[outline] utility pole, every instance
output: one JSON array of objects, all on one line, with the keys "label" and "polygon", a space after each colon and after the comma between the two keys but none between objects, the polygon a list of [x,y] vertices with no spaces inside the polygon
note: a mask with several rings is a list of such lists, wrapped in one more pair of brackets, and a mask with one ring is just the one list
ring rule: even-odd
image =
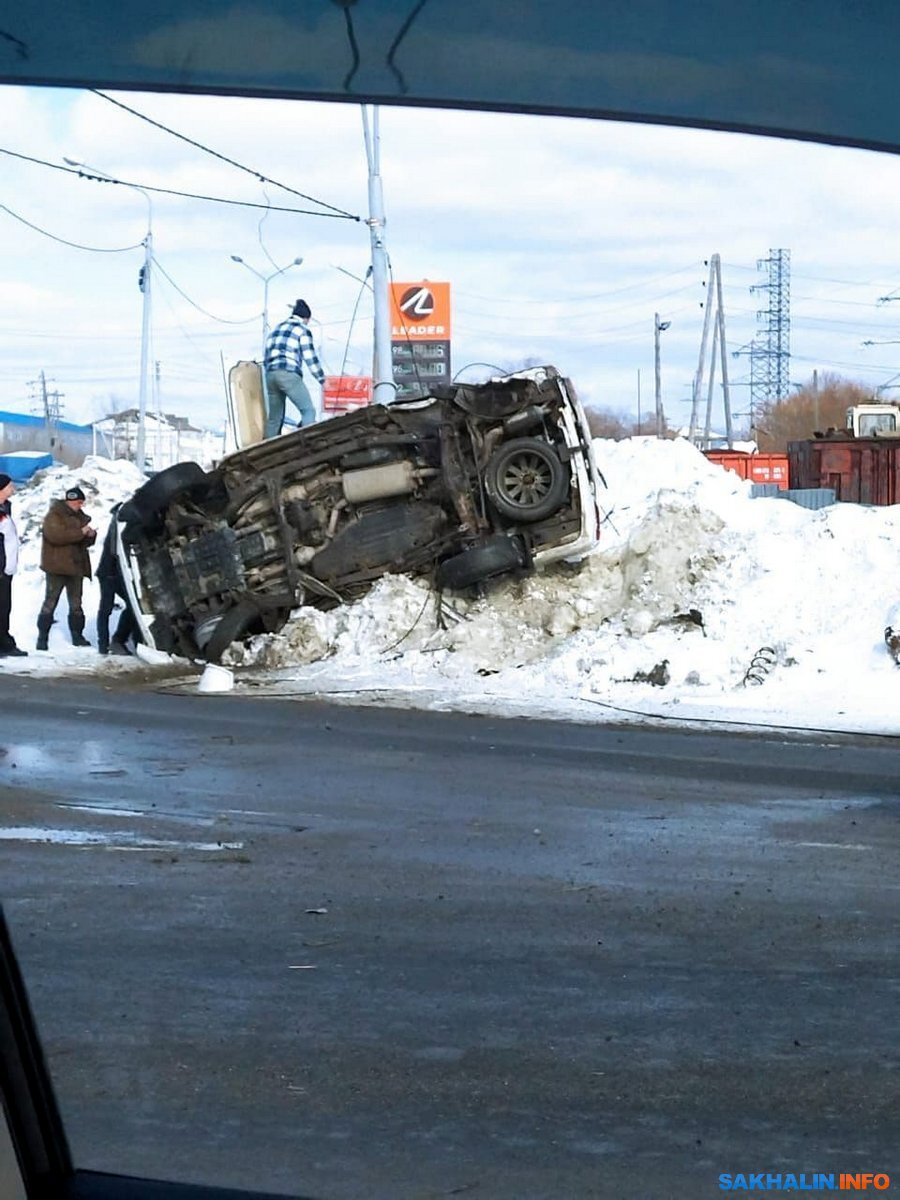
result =
[{"label": "utility pole", "polygon": [[369,224],[372,262],[372,282],[374,302],[373,399],[374,403],[387,403],[394,399],[396,390],[393,378],[393,368],[391,348],[390,310],[388,294],[388,259],[385,237],[385,220],[380,166],[379,106],[372,106],[372,124],[370,129],[368,109],[364,104],[361,108],[368,169]]},{"label": "utility pole", "polygon": [[48,426],[50,430],[50,442],[52,447],[57,447],[59,444],[59,424],[61,416],[61,406],[60,401],[63,395],[57,389],[47,395],[48,411]]},{"label": "utility pole", "polygon": [[41,403],[44,416],[48,447],[52,449],[54,445],[53,426],[52,416],[50,411],[49,398],[46,379],[43,369],[40,373]]},{"label": "utility pole", "polygon": [[33,411],[35,404],[44,420],[48,449],[52,450],[56,447],[58,440],[58,428],[61,415],[61,406],[60,402],[64,395],[57,390],[49,391],[45,372],[41,369],[38,380],[28,382],[29,388],[39,387],[40,393],[37,399],[32,392],[30,397]]},{"label": "utility pole", "polygon": [[[156,431],[154,457],[154,466],[157,471],[162,469],[161,442],[162,417],[161,412],[160,385],[160,362],[156,359],[154,376],[155,390],[155,403]],[[167,462],[167,466],[172,464]]]},{"label": "utility pole", "polygon": [[[713,328],[710,364],[710,371],[706,403],[706,413],[704,429],[703,448],[709,450],[711,439],[712,406],[713,400],[717,351],[719,348],[719,337],[718,322]],[[729,440],[729,449],[732,446]]]},{"label": "utility pole", "polygon": [[730,449],[733,445],[732,420],[728,374],[720,255],[716,253],[710,256],[703,326],[697,371],[694,378],[689,439],[693,445],[698,441],[698,423],[700,399],[704,383],[706,350],[712,325],[712,346],[703,442],[705,447],[709,446],[711,430],[711,414],[714,389],[717,350],[722,373],[723,403],[727,442]]},{"label": "utility pole", "polygon": [[814,432],[819,431],[820,427],[819,401],[818,378],[818,372],[815,368],[813,371],[812,384],[814,427]]},{"label": "utility pole", "polygon": [[698,366],[693,385],[691,414],[689,428],[689,441],[695,445],[699,415],[700,395],[702,390],[706,349],[709,333],[712,309],[712,297],[716,263],[719,256],[714,254],[709,261],[709,275],[706,290],[706,299],[704,305],[704,318]]},{"label": "utility pole", "polygon": [[727,444],[729,449],[733,449],[733,433],[727,361],[723,296],[720,258],[715,254],[716,265],[717,319],[718,324],[720,357]]},{"label": "utility pole", "polygon": [[637,430],[639,437],[641,434],[641,372],[639,368],[637,370]]},{"label": "utility pole", "polygon": [[660,334],[671,326],[671,322],[661,322],[658,313],[654,313],[655,385],[656,431],[657,438],[662,438],[664,431],[664,417],[661,394]]},{"label": "utility pole", "polygon": [[146,452],[147,370],[150,327],[151,292],[152,232],[151,231],[148,200],[148,229],[143,242],[145,252],[143,265],[139,273],[139,287],[143,295],[142,314],[142,335],[141,346],[138,424],[136,448],[136,464],[139,470],[144,472],[146,468]]},{"label": "utility pole", "polygon": [[[137,435],[135,461],[141,471],[145,470],[145,429],[147,394],[147,371],[150,324],[152,242],[152,201],[146,190],[134,184],[124,183],[122,185],[140,193],[147,203],[147,232],[142,243],[144,250],[144,261],[139,273],[139,287],[143,295],[142,328]],[[68,157],[62,160],[71,166],[79,168],[79,176],[98,181],[117,183],[112,177],[96,168]]]}]

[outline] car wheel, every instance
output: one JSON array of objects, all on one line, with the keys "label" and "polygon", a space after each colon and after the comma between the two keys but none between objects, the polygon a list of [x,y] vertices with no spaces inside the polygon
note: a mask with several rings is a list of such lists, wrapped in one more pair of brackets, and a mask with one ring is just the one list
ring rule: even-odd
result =
[{"label": "car wheel", "polygon": [[545,518],[555,512],[565,501],[568,495],[569,481],[567,472],[554,449],[543,440],[536,438],[518,438],[501,445],[489,461],[485,473],[485,486],[490,500],[499,514],[516,522],[534,522]]},{"label": "car wheel", "polygon": [[116,520],[129,525],[139,522],[139,514],[131,499],[121,504],[116,515]]},{"label": "car wheel", "polygon": [[482,544],[444,561],[438,565],[435,578],[438,589],[462,590],[491,578],[529,565],[529,556],[521,539],[508,537],[501,534],[492,537]]},{"label": "car wheel", "polygon": [[135,492],[131,499],[122,506],[126,511],[126,516],[120,516],[120,520],[129,520],[136,519],[140,522],[152,522],[168,505],[175,496],[189,488],[197,485],[206,479],[206,473],[199,464],[192,462],[176,464],[160,472]]},{"label": "car wheel", "polygon": [[242,601],[224,613],[212,632],[203,648],[204,659],[211,663],[218,663],[227,648],[235,641],[240,640],[253,631],[253,627],[260,624],[260,611],[256,605],[248,601]]}]

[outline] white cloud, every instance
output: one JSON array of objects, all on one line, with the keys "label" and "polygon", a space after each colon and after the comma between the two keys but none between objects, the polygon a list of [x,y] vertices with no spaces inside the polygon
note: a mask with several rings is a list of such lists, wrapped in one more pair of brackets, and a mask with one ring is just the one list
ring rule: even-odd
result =
[{"label": "white cloud", "polygon": [[[653,313],[673,322],[662,341],[664,402],[673,422],[683,420],[699,350],[707,257],[722,255],[729,345],[733,351],[752,340],[766,293],[751,294],[758,260],[781,246],[792,252],[792,379],[806,379],[817,366],[879,384],[895,373],[893,346],[862,348],[865,339],[892,341],[900,318],[877,298],[900,286],[893,199],[900,189],[900,161],[887,155],[747,136],[582,120],[389,107],[381,111],[381,147],[388,241],[395,279],[450,279],[454,296],[454,364],[547,358],[573,378],[587,402],[634,409],[638,370],[648,399],[653,385]],[[323,326],[323,353],[330,369],[339,370],[350,338],[348,361],[359,370],[371,360],[371,297],[364,293],[351,329],[360,286],[334,267],[363,275],[370,250],[366,224],[211,203],[152,193],[154,245],[160,265],[206,316],[157,275],[154,292],[152,362],[158,362],[165,407],[211,425],[223,419],[221,365],[258,351],[263,285],[229,257],[237,253],[264,275],[302,254],[303,266],[271,281],[269,315],[276,320],[297,295],[306,296]],[[140,252],[93,254],[51,240],[0,211],[5,247],[0,322],[8,407],[27,407],[27,383],[42,369],[55,378],[70,419],[87,419],[98,395],[136,402],[141,329]],[[366,172],[359,106],[225,98],[127,94],[122,102],[241,163],[354,214],[367,213]],[[0,95],[0,146],[61,165],[64,154],[137,184],[302,208],[309,202],[248,176],[89,93],[5,88]],[[0,203],[56,237],[94,247],[134,246],[146,232],[147,206],[141,194],[7,157]],[[729,361],[734,380],[747,382],[746,358]],[[747,407],[745,386],[733,406]]]}]

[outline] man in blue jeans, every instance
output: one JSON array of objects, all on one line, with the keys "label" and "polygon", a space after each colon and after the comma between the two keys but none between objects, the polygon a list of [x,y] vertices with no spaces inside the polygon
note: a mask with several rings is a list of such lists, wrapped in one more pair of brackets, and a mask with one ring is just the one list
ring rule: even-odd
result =
[{"label": "man in blue jeans", "polygon": [[266,438],[278,436],[284,420],[286,399],[290,399],[299,411],[303,428],[316,421],[316,410],[303,377],[304,363],[320,384],[324,383],[324,372],[316,354],[311,333],[306,323],[312,314],[306,300],[298,299],[294,305],[291,316],[277,325],[270,333],[266,341],[264,361],[267,402]]}]

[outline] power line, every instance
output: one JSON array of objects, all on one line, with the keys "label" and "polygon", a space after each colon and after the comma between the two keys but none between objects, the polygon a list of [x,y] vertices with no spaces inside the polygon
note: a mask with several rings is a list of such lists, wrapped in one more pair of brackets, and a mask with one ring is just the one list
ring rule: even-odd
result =
[{"label": "power line", "polygon": [[13,218],[37,232],[50,239],[73,248],[95,253],[119,253],[141,248],[144,243],[138,243],[130,246],[117,248],[106,248],[92,247],[70,241],[50,233],[34,224],[1,203],[0,208]]},{"label": "power line", "polygon": [[881,371],[896,371],[896,363],[890,366],[882,364],[866,363],[859,361],[849,361],[830,359],[824,361],[820,358],[795,354],[791,357],[798,361],[809,363],[816,363],[821,366],[826,367],[831,366],[849,368],[860,372]]},{"label": "power line", "polygon": [[304,215],[342,219],[359,220],[358,217],[338,212],[328,213],[282,206],[230,199],[202,194],[191,193],[145,184],[139,184],[107,176],[103,176],[79,169],[66,167],[4,148],[0,147],[0,153],[19,159],[96,182],[119,185],[157,193],[248,208],[262,209]]},{"label": "power line", "polygon": [[[694,263],[663,274],[645,278],[621,287],[597,293],[562,295],[554,293],[554,300],[570,303],[592,302],[596,300],[619,295],[624,292],[651,285],[684,273],[698,270]],[[491,302],[501,301],[508,303],[508,295],[483,295],[464,291],[460,289],[454,289],[455,296]],[[546,298],[532,300],[517,297],[516,302],[517,306],[527,304],[547,305]]]},{"label": "power line", "polygon": [[873,309],[877,309],[879,306],[877,302],[833,298],[822,296],[798,296],[794,295],[792,300],[796,303],[798,301],[820,304],[828,304],[852,307],[864,307]]},{"label": "power line", "polygon": [[329,210],[334,215],[360,222],[361,218],[346,211],[267,177],[260,172],[246,166],[172,129],[119,101],[95,89],[89,89],[93,94],[170,135],[252,176],[262,183],[269,183],[285,191]]},{"label": "power line", "polygon": [[[371,272],[371,267],[366,276],[362,281],[356,299],[349,324],[347,333],[347,337],[339,374],[343,376],[350,350],[351,341],[359,305],[363,297],[366,287],[370,286],[368,283],[368,277]],[[320,328],[324,328],[320,322]]]},{"label": "power line", "polygon": [[154,254],[153,262],[160,273],[183,299],[198,311],[216,322],[234,325],[244,325],[249,324],[257,320],[257,315],[247,319],[236,320],[218,317],[210,313],[190,298],[175,282],[160,264],[158,259]]},{"label": "power line", "polygon": [[[187,329],[181,324],[168,296],[162,291],[162,299],[171,312],[176,324],[177,330],[190,345],[192,349],[192,366],[196,366],[196,359],[198,355],[206,357],[210,363],[215,361],[214,356],[205,354],[203,349]],[[174,362],[178,362],[178,354],[168,350],[166,357],[170,365]],[[178,371],[178,379],[184,383],[188,373],[182,367]],[[156,266],[164,274],[157,261]],[[257,319],[253,317],[252,322]]]},{"label": "power line", "polygon": [[[593,304],[587,297],[574,301],[554,296],[541,301],[542,311],[528,314],[516,313],[514,319],[519,327],[530,324],[542,328],[558,319],[564,318],[568,323],[583,322],[595,327],[598,317],[608,313],[620,314],[627,310],[650,306],[693,290],[697,285],[693,282],[658,294],[652,298],[642,297],[604,306]],[[467,303],[458,305],[459,311],[468,316],[489,318],[498,315],[497,310],[486,312]],[[456,296],[463,296],[467,294],[458,292]]]}]

